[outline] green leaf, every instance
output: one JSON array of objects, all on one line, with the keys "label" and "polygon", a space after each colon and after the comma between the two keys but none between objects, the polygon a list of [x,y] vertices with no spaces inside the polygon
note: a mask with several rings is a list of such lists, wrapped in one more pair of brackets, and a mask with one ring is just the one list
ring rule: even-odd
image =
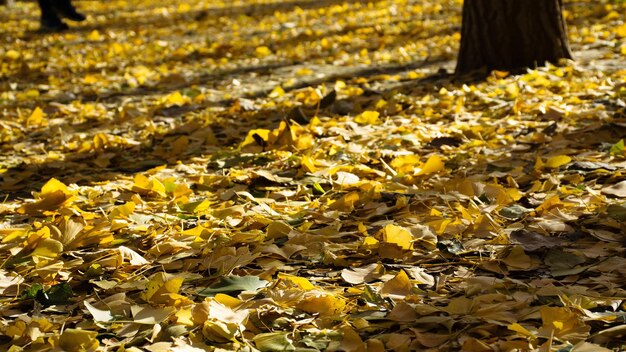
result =
[{"label": "green leaf", "polygon": [[172,182],[164,182],[165,190],[166,192],[170,194],[173,193],[178,185],[176,183]]},{"label": "green leaf", "polygon": [[73,296],[73,292],[69,284],[65,282],[58,284],[53,286],[49,289],[45,291],[41,290],[37,291],[36,296],[36,300],[40,303],[45,306],[59,305],[63,305],[71,303],[69,299]]},{"label": "green leaf", "polygon": [[203,296],[213,296],[218,293],[233,294],[237,294],[243,291],[255,291],[266,286],[269,281],[262,280],[255,276],[227,276],[222,278],[219,282],[199,292],[198,295]]},{"label": "green leaf", "polygon": [[273,333],[264,333],[256,335],[253,339],[255,343],[257,349],[262,352],[283,351],[295,351],[296,349],[288,337],[289,333],[277,332]]},{"label": "green leaf", "polygon": [[624,140],[622,139],[610,147],[610,154],[615,155],[620,155],[624,153],[625,146],[624,144]]},{"label": "green leaf", "polygon": [[324,194],[326,192],[320,184],[316,182],[314,182],[313,185],[313,189],[319,193],[320,194]]},{"label": "green leaf", "polygon": [[23,293],[23,298],[26,299],[34,299],[37,297],[37,293],[40,291],[43,291],[43,287],[41,284],[37,283],[35,283],[27,290]]},{"label": "green leaf", "polygon": [[[301,339],[299,342],[312,349],[318,351],[326,350],[331,340],[328,338],[324,336],[309,336],[311,337],[306,337]],[[303,350],[300,347],[299,351]]]}]

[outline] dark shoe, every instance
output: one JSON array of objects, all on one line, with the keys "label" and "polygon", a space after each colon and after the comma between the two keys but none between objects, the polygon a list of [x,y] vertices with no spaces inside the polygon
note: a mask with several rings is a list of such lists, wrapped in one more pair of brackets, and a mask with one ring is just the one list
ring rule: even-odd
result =
[{"label": "dark shoe", "polygon": [[60,32],[68,29],[69,28],[67,24],[66,24],[58,18],[56,17],[51,17],[49,18],[42,18],[40,22],[40,27],[39,31],[42,32],[48,33],[49,32]]},{"label": "dark shoe", "polygon": [[59,16],[70,20],[80,22],[85,20],[86,16],[76,11],[75,7],[72,5],[70,0],[59,0],[54,2],[53,0],[52,5]]}]

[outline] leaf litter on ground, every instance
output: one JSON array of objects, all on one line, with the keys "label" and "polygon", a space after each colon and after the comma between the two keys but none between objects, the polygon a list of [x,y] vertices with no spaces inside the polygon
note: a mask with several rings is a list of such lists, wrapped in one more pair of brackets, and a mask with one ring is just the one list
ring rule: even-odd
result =
[{"label": "leaf litter on ground", "polygon": [[459,39],[461,1],[427,2],[403,1],[299,1],[181,1],[169,4],[134,1],[76,3],[92,14],[89,21],[61,34],[36,34],[35,4],[21,1],[1,14],[3,34],[0,50],[0,189],[1,299],[0,344],[9,351],[227,351],[408,351],[619,350],[625,348],[624,174],[625,27],[623,2],[565,1],[565,13],[577,61],[546,65],[517,76],[495,71],[483,82],[455,82],[442,73],[452,70]]}]

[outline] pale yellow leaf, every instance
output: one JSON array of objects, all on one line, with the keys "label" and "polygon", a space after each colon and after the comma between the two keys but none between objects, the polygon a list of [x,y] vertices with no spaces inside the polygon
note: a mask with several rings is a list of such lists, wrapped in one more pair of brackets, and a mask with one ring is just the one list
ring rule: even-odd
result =
[{"label": "pale yellow leaf", "polygon": [[571,162],[572,158],[566,155],[558,155],[560,156],[556,156],[548,158],[545,164],[546,167],[554,169],[554,168],[558,168]]}]

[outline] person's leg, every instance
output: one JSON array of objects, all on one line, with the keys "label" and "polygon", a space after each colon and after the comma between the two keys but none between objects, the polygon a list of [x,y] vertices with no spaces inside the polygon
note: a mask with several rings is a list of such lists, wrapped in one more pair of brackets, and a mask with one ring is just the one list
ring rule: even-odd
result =
[{"label": "person's leg", "polygon": [[54,0],[38,0],[39,7],[41,12],[40,21],[40,31],[59,31],[67,29],[68,27],[58,16],[54,8],[53,3]]},{"label": "person's leg", "polygon": [[79,13],[72,4],[70,0],[50,0],[55,10],[60,17],[66,18],[73,21],[83,21],[87,18],[83,14]]}]

